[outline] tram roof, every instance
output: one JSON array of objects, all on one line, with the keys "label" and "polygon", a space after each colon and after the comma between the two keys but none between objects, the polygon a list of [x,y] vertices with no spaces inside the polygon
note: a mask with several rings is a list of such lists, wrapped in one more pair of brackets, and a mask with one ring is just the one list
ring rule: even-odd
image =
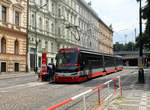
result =
[{"label": "tram roof", "polygon": [[78,48],[81,52],[88,53],[90,53],[98,55],[103,55],[112,57],[116,56],[115,57],[117,56],[105,53],[97,52],[93,50],[85,48]]},{"label": "tram roof", "polygon": [[117,55],[113,55],[105,53],[98,52],[87,48],[76,47],[74,48],[60,48],[63,49],[77,49],[81,51],[79,52],[87,53],[91,53],[97,55],[102,55],[112,57],[117,57],[121,58],[121,56]]}]

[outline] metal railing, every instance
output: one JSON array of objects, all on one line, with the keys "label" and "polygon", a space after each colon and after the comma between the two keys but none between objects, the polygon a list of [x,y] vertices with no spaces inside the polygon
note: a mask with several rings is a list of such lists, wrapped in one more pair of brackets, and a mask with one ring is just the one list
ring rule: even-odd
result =
[{"label": "metal railing", "polygon": [[[59,110],[60,107],[60,110],[66,110],[64,109],[71,110],[77,110],[75,109],[80,110],[80,109],[83,110],[89,110],[93,109],[94,110],[98,110],[101,106],[107,102],[109,103],[110,99],[117,93],[120,92],[120,96],[122,96],[122,86],[120,78],[120,76],[117,76],[119,77],[113,78],[113,79],[102,84],[94,88],[84,92],[71,98],[60,103],[50,107],[50,108],[46,109],[49,110],[55,110],[55,109]],[[92,102],[96,103],[94,105],[96,106],[91,106],[91,102]],[[96,102],[93,100],[98,99]],[[70,103],[71,103],[70,105],[66,105]],[[80,108],[79,108],[76,106],[80,106]],[[89,104],[88,102],[89,100]],[[109,105],[108,103],[107,105]],[[93,108],[90,108],[91,107]]]}]

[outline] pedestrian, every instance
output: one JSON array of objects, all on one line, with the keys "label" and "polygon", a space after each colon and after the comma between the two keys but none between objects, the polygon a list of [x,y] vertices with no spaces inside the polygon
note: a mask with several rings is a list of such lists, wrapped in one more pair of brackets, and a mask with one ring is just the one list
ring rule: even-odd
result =
[{"label": "pedestrian", "polygon": [[50,81],[52,72],[52,65],[49,63],[47,66],[48,79],[48,81]]},{"label": "pedestrian", "polygon": [[48,79],[50,83],[54,81],[54,79],[55,67],[53,63],[49,63],[47,67]]},{"label": "pedestrian", "polygon": [[54,66],[53,60],[51,64],[52,66],[52,74],[51,81],[54,82],[55,69],[55,64]]}]

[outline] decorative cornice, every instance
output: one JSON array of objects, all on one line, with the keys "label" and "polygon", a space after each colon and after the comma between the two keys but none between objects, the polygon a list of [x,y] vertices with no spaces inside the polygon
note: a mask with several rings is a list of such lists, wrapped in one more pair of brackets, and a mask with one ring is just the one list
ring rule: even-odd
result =
[{"label": "decorative cornice", "polygon": [[13,8],[14,7],[22,11],[24,9],[23,5],[22,7],[20,3],[15,3],[17,4],[13,4]]},{"label": "decorative cornice", "polygon": [[12,1],[10,0],[2,0],[0,1],[8,4],[12,4]]},{"label": "decorative cornice", "polygon": [[12,4],[11,0],[1,0],[0,3],[1,4],[6,5],[4,6],[8,7]]},{"label": "decorative cornice", "polygon": [[16,33],[27,36],[27,33],[19,31],[12,29],[6,27],[0,26],[0,30],[3,30],[11,32]]}]

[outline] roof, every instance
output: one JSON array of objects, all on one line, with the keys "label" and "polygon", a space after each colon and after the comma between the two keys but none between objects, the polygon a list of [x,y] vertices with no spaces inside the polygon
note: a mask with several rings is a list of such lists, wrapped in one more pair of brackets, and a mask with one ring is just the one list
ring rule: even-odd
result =
[{"label": "roof", "polygon": [[81,4],[87,8],[91,13],[93,15],[99,20],[99,16],[98,15],[91,7],[92,6],[89,6],[87,2],[84,0],[78,0]]},{"label": "roof", "polygon": [[95,10],[92,9],[91,6],[89,6],[87,2],[84,0],[78,0],[81,4],[82,2],[82,5],[86,7],[91,13],[91,14],[97,18],[99,22],[100,22],[108,29],[112,32],[113,32],[112,29],[111,29],[103,22],[95,11]]}]

